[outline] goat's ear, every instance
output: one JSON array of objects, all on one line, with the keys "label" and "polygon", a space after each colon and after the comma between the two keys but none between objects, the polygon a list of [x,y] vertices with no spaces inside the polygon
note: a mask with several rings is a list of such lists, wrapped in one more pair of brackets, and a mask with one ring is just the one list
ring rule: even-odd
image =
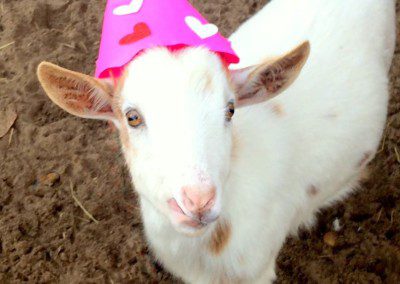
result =
[{"label": "goat's ear", "polygon": [[246,106],[266,101],[276,96],[285,90],[293,83],[300,73],[308,58],[310,51],[310,45],[308,41],[302,44],[287,54],[275,60],[271,61],[265,62],[257,66],[248,67],[243,69],[232,71],[232,77],[233,81],[236,86],[236,102],[239,107]]},{"label": "goat's ear", "polygon": [[38,78],[43,88],[51,100],[56,104],[68,112],[74,115],[85,118],[111,120],[117,123],[111,106],[113,91],[113,87],[105,80],[96,79],[96,78],[68,70],[47,62],[42,62],[38,67],[37,72]]}]

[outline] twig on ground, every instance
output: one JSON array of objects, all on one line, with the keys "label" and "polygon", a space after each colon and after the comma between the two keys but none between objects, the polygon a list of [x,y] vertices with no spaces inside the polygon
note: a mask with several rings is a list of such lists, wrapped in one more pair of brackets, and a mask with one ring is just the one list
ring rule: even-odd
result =
[{"label": "twig on ground", "polygon": [[383,211],[383,208],[381,208],[378,214],[378,216],[376,222],[377,224],[379,222]]},{"label": "twig on ground", "polygon": [[75,215],[72,215],[73,217],[86,222],[90,223],[90,220],[89,220],[85,218],[80,217]]},{"label": "twig on ground", "polygon": [[376,153],[381,153],[385,148],[386,139],[387,139],[388,130],[392,122],[392,120],[388,122],[384,130],[382,143],[381,146],[380,150]]},{"label": "twig on ground", "polygon": [[84,53],[88,53],[89,52],[87,47],[83,41],[81,41],[81,43],[80,41],[78,45],[86,52]]},{"label": "twig on ground", "polygon": [[14,128],[11,128],[9,139],[8,143],[9,147],[11,144],[14,132]]},{"label": "twig on ground", "polygon": [[381,146],[381,147],[377,153],[379,154],[380,153],[383,151],[384,151],[385,147],[386,137],[386,130],[384,133],[383,139],[381,143],[382,143]]},{"label": "twig on ground", "polygon": [[73,49],[75,49],[75,47],[71,44],[64,43],[60,45]]},{"label": "twig on ground", "polygon": [[74,193],[73,186],[72,182],[70,182],[70,189],[71,195],[74,200],[77,204],[90,219],[97,224],[99,223],[99,221],[95,219],[91,213],[87,211],[80,201],[77,198]]},{"label": "twig on ground", "polygon": [[391,227],[393,224],[395,210],[393,209],[391,213],[391,217],[390,221]]},{"label": "twig on ground", "polygon": [[0,50],[4,49],[16,43],[14,42],[16,41],[11,41],[13,42],[10,42],[1,46],[0,45]]},{"label": "twig on ground", "polygon": [[319,258],[331,258],[334,256],[332,255],[323,255],[319,256]]},{"label": "twig on ground", "polygon": [[398,163],[400,163],[400,155],[397,147],[396,145],[394,149],[395,149],[396,158]]}]

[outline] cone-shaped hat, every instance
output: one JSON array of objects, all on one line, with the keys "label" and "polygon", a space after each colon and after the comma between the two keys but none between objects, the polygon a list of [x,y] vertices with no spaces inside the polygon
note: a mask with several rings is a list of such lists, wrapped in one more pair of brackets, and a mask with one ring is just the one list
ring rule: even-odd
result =
[{"label": "cone-shaped hat", "polygon": [[162,46],[173,49],[177,49],[189,46],[203,46],[214,52],[218,53],[227,65],[239,62],[239,59],[231,47],[231,43],[219,33],[216,26],[208,23],[196,9],[186,0],[108,0],[104,17],[101,43],[97,63],[96,76],[102,78],[113,76],[118,77],[125,65],[132,61],[138,53],[151,47]]}]

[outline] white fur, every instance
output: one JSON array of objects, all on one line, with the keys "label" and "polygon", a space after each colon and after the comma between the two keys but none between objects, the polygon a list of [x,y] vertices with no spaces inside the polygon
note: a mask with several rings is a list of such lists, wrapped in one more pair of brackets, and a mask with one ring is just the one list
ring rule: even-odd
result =
[{"label": "white fur", "polygon": [[[298,79],[284,93],[270,101],[237,110],[231,126],[224,121],[225,104],[234,96],[218,57],[203,49],[188,49],[175,56],[161,48],[148,51],[130,64],[128,76],[122,91],[123,108],[138,108],[146,121],[146,127],[129,130],[129,146],[124,149],[136,188],[140,195],[146,236],[155,255],[168,270],[188,283],[269,283],[275,278],[274,267],[277,254],[289,233],[296,232],[300,224],[310,225],[319,209],[345,197],[356,186],[361,169],[359,163],[366,152],[376,152],[386,117],[388,94],[388,72],[394,48],[394,0],[275,0],[242,26],[230,39],[242,60],[236,68],[259,64],[264,59],[284,54],[304,40],[309,40],[311,44],[310,57]],[[218,200],[216,211],[220,218],[231,222],[232,234],[227,246],[219,256],[213,256],[208,248],[215,224],[210,224],[199,236],[187,236],[191,231],[173,223],[167,203],[168,198],[174,197],[180,202],[179,190],[184,185],[198,179],[196,173],[198,169],[208,174],[216,184]],[[284,114],[280,117],[272,111],[276,103],[281,106]],[[310,196],[307,192],[311,185],[320,190],[316,196]],[[207,89],[207,74],[211,74],[213,89]],[[232,149],[232,136],[235,142]]]}]

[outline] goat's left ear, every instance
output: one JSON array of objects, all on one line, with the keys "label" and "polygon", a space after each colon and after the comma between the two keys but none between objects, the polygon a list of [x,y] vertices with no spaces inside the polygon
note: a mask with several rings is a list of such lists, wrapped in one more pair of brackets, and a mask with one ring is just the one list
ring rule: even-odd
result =
[{"label": "goat's left ear", "polygon": [[310,45],[308,41],[302,44],[287,54],[273,61],[269,61],[256,66],[248,67],[243,69],[232,71],[232,77],[233,81],[236,86],[236,102],[237,106],[241,107],[259,103],[266,101],[276,96],[281,93],[291,85],[296,80],[307,60],[310,52]]}]

